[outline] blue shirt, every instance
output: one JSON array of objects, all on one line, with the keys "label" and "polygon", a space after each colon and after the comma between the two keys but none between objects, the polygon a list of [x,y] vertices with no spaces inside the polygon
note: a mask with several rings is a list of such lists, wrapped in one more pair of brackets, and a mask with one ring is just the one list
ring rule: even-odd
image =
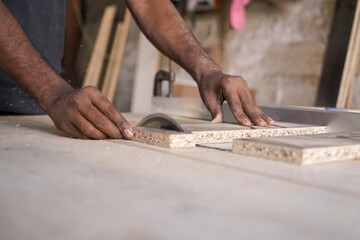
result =
[{"label": "blue shirt", "polygon": [[[65,27],[65,18],[69,0],[2,0],[5,5],[18,22],[35,48],[40,54],[58,74],[61,70],[61,62],[64,51]],[[0,112],[16,114],[43,114],[44,112],[32,97],[27,94],[19,85],[4,72],[0,68]]]}]

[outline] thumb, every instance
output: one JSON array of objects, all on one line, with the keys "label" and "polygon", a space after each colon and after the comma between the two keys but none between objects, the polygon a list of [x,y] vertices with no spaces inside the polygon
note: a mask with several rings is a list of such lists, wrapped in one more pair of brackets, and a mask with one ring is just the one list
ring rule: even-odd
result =
[{"label": "thumb", "polygon": [[205,102],[206,105],[211,114],[212,118],[212,123],[221,123],[223,120],[223,114],[222,105],[216,96],[213,96],[206,100],[209,100]]},{"label": "thumb", "polygon": [[216,113],[215,118],[214,116],[211,122],[212,123],[221,123],[223,119],[223,115],[222,108],[220,111]]},{"label": "thumb", "polygon": [[218,95],[216,89],[212,89],[207,87],[201,87],[204,85],[199,85],[199,90],[201,98],[202,99],[204,104],[211,114],[212,119],[212,123],[221,123],[223,119],[223,115],[222,104],[223,100],[219,100],[221,99]]}]

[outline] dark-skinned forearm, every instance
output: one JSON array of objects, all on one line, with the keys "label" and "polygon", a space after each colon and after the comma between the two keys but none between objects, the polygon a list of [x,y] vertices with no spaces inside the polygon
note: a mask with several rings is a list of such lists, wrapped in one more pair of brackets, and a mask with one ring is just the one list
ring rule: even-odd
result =
[{"label": "dark-skinned forearm", "polygon": [[44,60],[32,45],[17,22],[5,6],[0,0],[0,67],[28,91],[48,114],[57,128],[70,136],[83,139],[123,138],[124,137],[130,139],[134,136],[130,125],[122,115],[100,91],[95,87],[90,86],[80,89],[74,89],[55,72]]},{"label": "dark-skinned forearm", "polygon": [[143,32],[149,39],[160,51],[183,67],[197,81],[201,79],[202,75],[221,70],[219,66],[211,60],[211,59],[202,48],[177,11],[173,5],[169,0],[158,0],[154,1],[142,0],[126,0],[128,6],[138,24]]},{"label": "dark-skinned forearm", "polygon": [[16,20],[0,0],[0,67],[17,82],[29,93],[35,98],[42,108],[46,111],[50,108],[53,102],[57,100],[63,93],[71,89],[70,85],[60,78],[56,72],[51,68],[39,54],[30,42],[22,29]]},{"label": "dark-skinned forearm", "polygon": [[220,67],[215,63],[211,59],[204,51],[175,8],[169,0],[126,0],[128,6],[141,29],[151,42],[162,52],[176,62],[192,75],[192,76],[198,84],[200,96],[211,114],[214,122],[221,122],[223,118],[222,103],[226,100],[237,122],[246,126],[251,126],[251,122],[247,119],[246,114],[256,125],[263,126],[270,124],[274,124],[274,121],[265,114],[260,108],[256,106],[255,102],[249,91],[247,83],[241,76],[231,76],[222,72]]}]

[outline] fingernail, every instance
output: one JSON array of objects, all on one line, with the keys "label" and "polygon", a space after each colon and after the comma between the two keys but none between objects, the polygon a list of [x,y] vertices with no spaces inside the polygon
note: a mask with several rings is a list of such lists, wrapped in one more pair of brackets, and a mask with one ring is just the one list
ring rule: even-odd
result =
[{"label": "fingernail", "polygon": [[260,123],[266,125],[267,124],[261,117],[259,120]]},{"label": "fingernail", "polygon": [[244,119],[245,123],[250,124],[252,123],[247,119],[246,118]]},{"label": "fingernail", "polygon": [[127,138],[132,138],[134,136],[133,132],[129,129],[125,129],[125,131],[124,132]]}]

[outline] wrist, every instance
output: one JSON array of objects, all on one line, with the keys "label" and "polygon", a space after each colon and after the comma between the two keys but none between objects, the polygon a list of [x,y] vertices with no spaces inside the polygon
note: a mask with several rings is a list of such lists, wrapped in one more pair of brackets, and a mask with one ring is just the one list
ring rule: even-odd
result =
[{"label": "wrist", "polygon": [[194,78],[194,80],[198,83],[204,79],[206,79],[208,76],[215,75],[222,73],[222,71],[221,67],[217,64],[211,61],[211,63],[204,66],[199,66],[199,68],[196,72]]},{"label": "wrist", "polygon": [[223,73],[221,69],[208,69],[207,71],[203,71],[199,76],[199,77],[196,81],[198,85],[203,84],[207,84],[205,83],[209,80],[222,79],[226,74]]},{"label": "wrist", "polygon": [[49,113],[54,105],[61,99],[66,95],[73,91],[74,89],[65,81],[59,76],[56,76],[56,79],[54,79],[47,84],[46,84],[37,91],[36,95],[36,99],[45,112]]}]

